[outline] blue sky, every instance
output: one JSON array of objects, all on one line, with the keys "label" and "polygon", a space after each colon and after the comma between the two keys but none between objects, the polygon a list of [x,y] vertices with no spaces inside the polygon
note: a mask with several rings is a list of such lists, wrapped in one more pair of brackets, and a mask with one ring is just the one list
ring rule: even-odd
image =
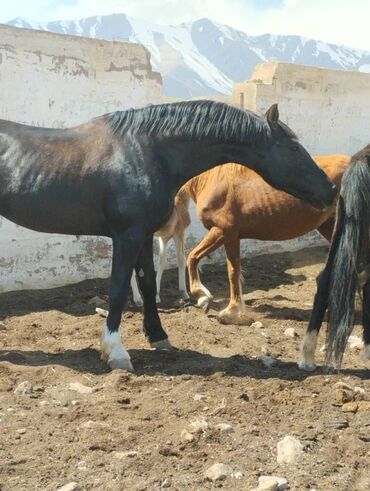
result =
[{"label": "blue sky", "polygon": [[83,17],[121,12],[159,24],[173,24],[190,21],[202,17],[208,17],[218,22],[227,24],[252,34],[270,33],[283,34],[294,34],[363,49],[370,50],[370,37],[368,33],[370,14],[370,0],[201,0],[11,0],[0,0],[0,22],[6,22],[18,16],[43,21],[66,19],[77,19]]}]

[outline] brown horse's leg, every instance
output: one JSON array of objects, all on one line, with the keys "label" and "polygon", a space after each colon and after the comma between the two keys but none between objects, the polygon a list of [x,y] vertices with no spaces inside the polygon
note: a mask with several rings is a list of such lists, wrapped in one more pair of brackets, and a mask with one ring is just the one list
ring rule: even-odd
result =
[{"label": "brown horse's leg", "polygon": [[335,225],[335,217],[331,217],[320,226],[317,229],[323,237],[327,239],[330,243],[331,241]]},{"label": "brown horse's leg", "polygon": [[204,238],[190,253],[187,260],[188,266],[190,289],[192,295],[198,300],[197,305],[207,311],[210,303],[213,298],[212,294],[209,291],[201,282],[199,277],[198,266],[199,261],[204,257],[221,246],[225,240],[223,231],[217,227],[213,227]]},{"label": "brown horse's leg", "polygon": [[227,265],[230,288],[230,298],[229,305],[219,314],[218,318],[221,323],[228,324],[239,324],[243,325],[245,324],[249,325],[253,320],[245,315],[245,306],[242,298],[241,275],[240,246],[240,239],[235,240],[230,242],[225,242],[225,248],[227,256]]}]

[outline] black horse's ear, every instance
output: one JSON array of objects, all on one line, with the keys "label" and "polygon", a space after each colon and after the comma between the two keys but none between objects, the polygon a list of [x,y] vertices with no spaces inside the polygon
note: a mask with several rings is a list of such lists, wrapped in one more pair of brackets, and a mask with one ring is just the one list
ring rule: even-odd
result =
[{"label": "black horse's ear", "polygon": [[271,129],[275,129],[278,127],[279,113],[278,108],[278,104],[273,104],[267,111],[265,115],[267,121]]}]

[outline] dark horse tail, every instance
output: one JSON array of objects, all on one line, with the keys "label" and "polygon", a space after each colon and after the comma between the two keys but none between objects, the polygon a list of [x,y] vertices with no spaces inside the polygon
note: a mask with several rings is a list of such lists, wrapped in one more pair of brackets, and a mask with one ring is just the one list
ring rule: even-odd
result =
[{"label": "dark horse tail", "polygon": [[337,367],[341,364],[347,342],[354,326],[355,306],[355,297],[360,274],[367,265],[369,256],[370,195],[370,144],[352,157],[351,164],[346,170],[342,178],[341,196],[338,203],[337,214],[337,224],[332,243],[329,259],[330,288],[328,302],[328,325],[326,355],[326,362],[331,365]]}]

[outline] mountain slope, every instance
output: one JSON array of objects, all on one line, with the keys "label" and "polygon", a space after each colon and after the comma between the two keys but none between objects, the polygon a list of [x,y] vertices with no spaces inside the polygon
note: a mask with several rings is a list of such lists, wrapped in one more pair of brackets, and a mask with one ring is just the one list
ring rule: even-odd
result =
[{"label": "mountain slope", "polygon": [[277,60],[316,66],[348,70],[370,71],[370,52],[363,51],[296,36],[274,35],[266,34],[258,36],[251,36],[225,25],[218,24],[206,18],[174,26],[166,26],[153,24],[121,14],[114,14],[106,16],[97,16],[71,21],[55,21],[47,23],[32,22],[20,17],[7,23],[14,26],[45,30],[58,33],[114,40],[137,42],[145,45],[150,51],[153,68],[162,73],[164,84],[164,94],[168,96],[187,98],[196,96],[230,94],[233,82],[249,79],[256,64],[262,61]]}]

